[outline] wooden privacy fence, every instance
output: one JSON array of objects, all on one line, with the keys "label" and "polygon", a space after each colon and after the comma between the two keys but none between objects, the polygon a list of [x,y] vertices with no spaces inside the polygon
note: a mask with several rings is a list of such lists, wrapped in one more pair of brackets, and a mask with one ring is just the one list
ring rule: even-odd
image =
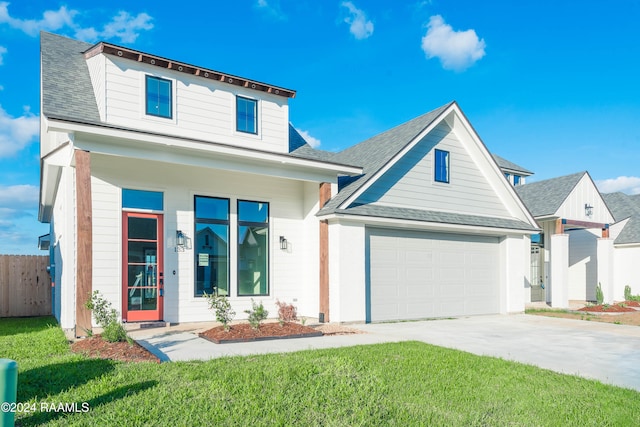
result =
[{"label": "wooden privacy fence", "polygon": [[50,277],[46,269],[49,264],[49,256],[0,255],[0,317],[17,317],[51,315],[51,282]]}]

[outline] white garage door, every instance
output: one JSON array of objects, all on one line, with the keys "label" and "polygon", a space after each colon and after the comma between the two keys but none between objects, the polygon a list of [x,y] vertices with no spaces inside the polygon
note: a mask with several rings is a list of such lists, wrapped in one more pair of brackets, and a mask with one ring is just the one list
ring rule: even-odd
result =
[{"label": "white garage door", "polygon": [[498,238],[490,237],[412,231],[377,229],[367,229],[368,250],[368,271],[367,292],[368,300],[367,321],[380,321],[499,313],[499,251]]}]

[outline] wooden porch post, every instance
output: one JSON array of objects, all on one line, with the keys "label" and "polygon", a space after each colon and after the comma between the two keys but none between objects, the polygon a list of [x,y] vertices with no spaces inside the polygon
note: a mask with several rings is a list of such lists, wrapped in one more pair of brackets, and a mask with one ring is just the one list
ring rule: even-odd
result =
[{"label": "wooden porch post", "polygon": [[556,234],[564,234],[564,227],[563,220],[559,218],[559,219],[556,220]]},{"label": "wooden porch post", "polygon": [[[319,317],[321,321],[330,322],[329,311],[329,229],[327,220],[321,220],[319,226],[319,246],[320,267],[319,278]],[[319,194],[319,203],[321,209],[331,197],[331,183],[320,183]]]},{"label": "wooden porch post", "polygon": [[75,149],[76,175],[76,221],[77,225],[76,234],[76,304],[75,337],[86,336],[91,328],[91,311],[85,307],[85,302],[90,298],[92,291],[92,209],[91,186],[91,175],[90,152]]}]

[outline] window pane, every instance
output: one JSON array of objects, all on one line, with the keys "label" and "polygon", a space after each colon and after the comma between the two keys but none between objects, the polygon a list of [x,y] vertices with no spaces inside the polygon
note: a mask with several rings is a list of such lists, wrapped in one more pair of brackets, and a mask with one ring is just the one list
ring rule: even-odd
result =
[{"label": "window pane", "polygon": [[195,196],[195,215],[197,219],[229,220],[229,203],[228,199],[221,199],[209,197],[205,197]]},{"label": "window pane", "polygon": [[438,182],[442,182],[449,183],[449,152],[441,150],[435,150],[435,180]]},{"label": "window pane", "polygon": [[122,208],[131,208],[155,210],[163,211],[163,193],[160,192],[126,189],[122,189]]},{"label": "window pane", "polygon": [[258,101],[241,97],[237,97],[237,130],[242,132],[257,133],[257,102]]},{"label": "window pane", "polygon": [[268,213],[269,208],[268,203],[258,202],[242,201],[238,201],[238,220],[243,222],[264,223],[268,222],[269,211]]},{"label": "window pane", "polygon": [[242,296],[253,295],[268,295],[269,291],[268,284],[268,226],[238,226],[238,295]]},{"label": "window pane", "polygon": [[146,76],[146,114],[170,118],[172,117],[172,81],[149,76]]},{"label": "window pane", "polygon": [[157,240],[157,220],[154,218],[146,218],[134,217],[130,216],[127,218],[128,224],[128,239],[152,240]]},{"label": "window pane", "polygon": [[228,242],[229,226],[225,224],[214,224],[198,223],[196,226],[196,243],[195,252],[196,274],[196,295],[202,295],[204,291],[208,294],[229,295],[228,272]]}]

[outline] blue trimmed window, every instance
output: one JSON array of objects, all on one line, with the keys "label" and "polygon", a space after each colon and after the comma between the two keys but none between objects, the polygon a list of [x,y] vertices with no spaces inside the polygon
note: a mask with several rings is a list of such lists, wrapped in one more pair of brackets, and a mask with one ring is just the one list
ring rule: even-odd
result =
[{"label": "blue trimmed window", "polygon": [[149,115],[172,119],[172,81],[152,76],[146,75],[146,114]]},{"label": "blue trimmed window", "polygon": [[237,131],[255,134],[258,134],[257,119],[257,100],[238,96],[236,98],[236,105]]},{"label": "blue trimmed window", "polygon": [[450,154],[448,151],[440,150],[436,149],[434,154],[435,160],[434,168],[435,172],[435,181],[443,183],[449,183],[450,175]]}]

